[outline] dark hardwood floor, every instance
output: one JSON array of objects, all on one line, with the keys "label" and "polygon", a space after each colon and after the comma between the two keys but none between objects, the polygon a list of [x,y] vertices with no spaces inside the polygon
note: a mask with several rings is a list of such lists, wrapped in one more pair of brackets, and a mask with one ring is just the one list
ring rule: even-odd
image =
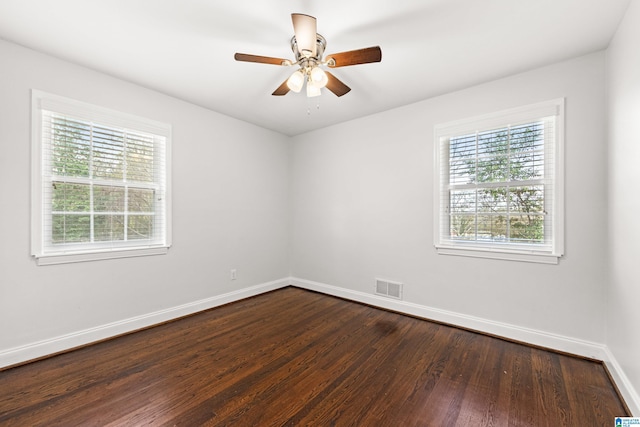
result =
[{"label": "dark hardwood floor", "polygon": [[614,417],[627,414],[601,363],[563,355],[377,309],[296,288],[285,288],[112,340],[0,372],[0,426],[137,426],[141,425],[216,426],[612,426]]}]

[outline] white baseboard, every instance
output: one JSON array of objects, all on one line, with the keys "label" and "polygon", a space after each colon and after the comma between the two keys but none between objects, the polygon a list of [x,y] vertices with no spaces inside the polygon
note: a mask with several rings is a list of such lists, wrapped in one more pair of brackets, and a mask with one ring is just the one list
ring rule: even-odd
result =
[{"label": "white baseboard", "polygon": [[476,317],[463,314],[388,298],[313,281],[292,277],[291,285],[304,289],[310,290],[406,314],[449,324],[529,344],[602,361],[606,364],[619,390],[632,413],[636,416],[640,415],[640,403],[639,396],[610,351],[606,345],[546,332]]},{"label": "white baseboard", "polygon": [[0,350],[0,368],[7,367],[43,357],[130,332],[229,303],[287,286],[291,283],[288,277],[250,287],[158,311],[67,334],[5,350]]},{"label": "white baseboard", "polygon": [[631,412],[635,416],[640,417],[640,395],[638,394],[614,356],[607,346],[605,349],[607,356],[604,361],[610,373],[613,380],[618,388]]}]

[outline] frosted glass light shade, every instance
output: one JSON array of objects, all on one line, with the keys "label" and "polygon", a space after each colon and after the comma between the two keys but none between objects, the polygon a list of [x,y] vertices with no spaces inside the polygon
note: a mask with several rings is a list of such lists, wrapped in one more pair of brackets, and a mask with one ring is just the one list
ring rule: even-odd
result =
[{"label": "frosted glass light shade", "polygon": [[311,84],[308,81],[307,86],[307,97],[313,97],[320,96],[321,94],[321,88],[314,85],[315,84]]},{"label": "frosted glass light shade", "polygon": [[328,81],[328,78],[325,72],[320,67],[316,66],[311,70],[310,75],[310,79],[313,86],[320,88],[325,87]]},{"label": "frosted glass light shade", "polygon": [[305,77],[302,71],[301,70],[297,70],[291,75],[287,81],[287,84],[288,88],[294,92],[299,93],[302,88],[304,84]]}]

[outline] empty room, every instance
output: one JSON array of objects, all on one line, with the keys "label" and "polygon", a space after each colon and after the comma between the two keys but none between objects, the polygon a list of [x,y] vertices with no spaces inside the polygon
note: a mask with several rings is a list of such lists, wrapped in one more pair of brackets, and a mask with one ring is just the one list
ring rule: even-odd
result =
[{"label": "empty room", "polygon": [[217,0],[0,0],[0,426],[303,426],[625,426],[640,422],[640,220],[640,0],[542,0],[302,1],[224,2]]}]

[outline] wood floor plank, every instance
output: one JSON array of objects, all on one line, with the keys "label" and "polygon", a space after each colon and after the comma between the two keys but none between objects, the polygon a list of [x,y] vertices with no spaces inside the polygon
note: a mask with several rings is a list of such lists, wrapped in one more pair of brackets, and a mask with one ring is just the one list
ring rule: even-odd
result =
[{"label": "wood floor plank", "polygon": [[509,419],[518,420],[518,425],[523,426],[535,426],[534,422],[534,418],[536,414],[535,406],[529,403],[534,401],[534,396],[533,379],[531,363],[531,348],[524,346],[513,346],[507,353],[507,358],[510,358],[510,362],[505,366],[511,366],[511,370],[506,372],[511,372],[511,384],[508,388],[509,402]]},{"label": "wood floor plank", "polygon": [[291,287],[254,297],[165,324],[22,366],[0,372],[0,426],[58,426],[81,425],[120,426],[138,425],[177,426],[355,426],[537,426],[610,425],[615,416],[628,415],[601,363],[551,352]]}]

